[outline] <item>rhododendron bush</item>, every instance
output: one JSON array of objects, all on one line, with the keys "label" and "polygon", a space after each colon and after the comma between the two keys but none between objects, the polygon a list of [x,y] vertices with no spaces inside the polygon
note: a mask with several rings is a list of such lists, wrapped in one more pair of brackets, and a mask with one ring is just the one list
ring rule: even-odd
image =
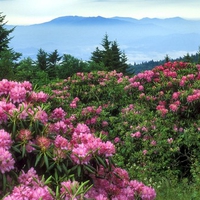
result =
[{"label": "rhododendron bush", "polygon": [[0,184],[1,192],[0,196],[4,199],[88,199],[139,199],[148,200],[155,199],[156,194],[153,188],[163,177],[177,182],[185,178],[189,181],[195,183],[197,189],[200,178],[199,174],[200,146],[200,65],[180,62],[169,62],[150,70],[142,72],[132,77],[125,76],[121,73],[100,71],[87,73],[78,73],[71,77],[43,86],[40,90],[32,89],[32,85],[26,81],[19,83],[14,81],[0,80]]},{"label": "rhododendron bush", "polygon": [[196,64],[180,62],[168,62],[151,70],[147,70],[132,77],[125,76],[121,73],[111,72],[103,72],[79,73],[60,82],[43,88],[51,94],[51,105],[54,107],[59,104],[64,110],[68,110],[77,120],[86,124],[100,136],[114,142],[116,149],[116,153],[114,156],[114,160],[117,165],[127,170],[131,178],[135,178],[150,184],[157,182],[163,177],[169,180],[178,181],[186,177],[189,181],[196,182],[200,181],[199,172],[199,139],[200,123],[199,119],[200,91],[199,87],[200,81],[200,65]]},{"label": "rhododendron bush", "polygon": [[[5,200],[28,199],[32,200],[41,199],[45,200],[58,199],[137,199],[148,200],[155,199],[156,194],[153,188],[145,185],[141,182],[135,180],[131,180],[126,170],[117,166],[113,160],[116,150],[115,145],[109,140],[109,123],[106,119],[111,117],[108,111],[110,106],[113,107],[113,112],[117,111],[115,103],[117,99],[112,91],[103,102],[96,91],[101,92],[101,87],[95,89],[95,82],[101,83],[98,86],[107,87],[107,82],[111,83],[115,82],[116,76],[119,84],[123,81],[123,75],[115,72],[108,74],[104,72],[99,72],[102,79],[94,79],[92,73],[87,75],[87,79],[91,80],[91,85],[83,92],[80,80],[84,82],[85,75],[78,73],[74,80],[70,78],[64,80],[65,86],[59,83],[52,86],[52,91],[45,87],[44,90],[48,90],[48,94],[42,91],[38,92],[33,90],[30,82],[26,81],[20,83],[4,79],[0,81],[0,197]],[[80,84],[80,89],[74,88],[74,84]],[[59,86],[60,90],[53,89]]]}]

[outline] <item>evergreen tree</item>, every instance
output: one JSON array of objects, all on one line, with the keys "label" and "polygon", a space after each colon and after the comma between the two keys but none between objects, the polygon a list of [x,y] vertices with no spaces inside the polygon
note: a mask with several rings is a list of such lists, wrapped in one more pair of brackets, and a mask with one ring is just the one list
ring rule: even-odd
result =
[{"label": "evergreen tree", "polygon": [[93,53],[92,51],[91,61],[102,66],[104,65],[105,66],[105,70],[109,70],[110,71],[115,70],[118,72],[128,73],[127,72],[128,67],[129,69],[129,65],[125,62],[127,62],[127,58],[125,54],[125,53],[120,50],[119,46],[116,41],[109,41],[108,36],[107,34],[106,34],[102,41],[101,46],[102,44],[103,50],[101,50],[97,47],[95,51]]},{"label": "evergreen tree", "polygon": [[50,79],[54,79],[58,77],[57,70],[57,69],[59,62],[62,58],[63,57],[59,55],[57,50],[55,50],[55,51],[49,54],[48,53],[47,64],[47,68],[46,70],[48,74]]},{"label": "evergreen tree", "polygon": [[15,52],[10,48],[9,47],[9,43],[12,38],[13,37],[9,37],[10,33],[11,33],[15,30],[14,29],[13,27],[10,31],[5,28],[6,22],[4,22],[5,20],[5,15],[2,15],[2,13],[0,13],[0,73],[0,79],[5,78],[10,79],[14,79],[14,69],[16,68],[17,64],[16,62],[21,55],[20,53]]},{"label": "evergreen tree", "polygon": [[29,57],[27,58],[25,58],[19,62],[19,65],[17,66],[15,76],[16,80],[21,81],[28,80],[32,82],[33,82],[33,81],[36,77],[36,72],[38,71],[38,67],[34,65],[34,61]]},{"label": "evergreen tree", "polygon": [[169,56],[168,55],[167,53],[165,57],[165,62],[169,62],[170,60]]},{"label": "evergreen tree", "polygon": [[41,70],[45,71],[47,67],[47,62],[48,64],[47,60],[48,56],[47,52],[46,52],[42,49],[40,48],[38,51],[37,57],[37,61],[36,62],[38,66]]},{"label": "evergreen tree", "polygon": [[84,62],[83,62],[80,60],[74,57],[69,54],[64,54],[63,56],[62,63],[59,65],[58,70],[58,77],[62,79],[64,79],[78,72],[83,72],[84,70],[84,66],[85,66]]},{"label": "evergreen tree", "polygon": [[0,52],[4,51],[9,49],[9,45],[8,45],[10,41],[13,38],[9,37],[10,33],[12,33],[14,30],[14,28],[10,29],[12,30],[8,30],[4,27],[6,24],[6,22],[4,22],[5,18],[5,15],[2,15],[2,13],[0,13]]},{"label": "evergreen tree", "polygon": [[193,61],[191,56],[190,56],[188,52],[184,57],[184,59],[183,57],[184,62],[192,62]]},{"label": "evergreen tree", "polygon": [[197,63],[200,64],[200,47],[199,45],[199,49],[197,53]]}]

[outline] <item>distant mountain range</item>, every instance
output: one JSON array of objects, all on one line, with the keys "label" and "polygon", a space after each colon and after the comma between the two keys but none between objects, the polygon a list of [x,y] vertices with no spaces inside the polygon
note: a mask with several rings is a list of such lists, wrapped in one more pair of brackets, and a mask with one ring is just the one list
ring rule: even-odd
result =
[{"label": "distant mountain range", "polygon": [[[96,17],[64,16],[52,20],[48,22],[26,26],[17,26],[12,34],[14,37],[11,41],[10,45],[14,50],[23,54],[23,57],[30,57],[35,59],[38,51],[41,48],[48,52],[53,52],[56,48],[60,54],[70,54],[75,57],[84,60],[89,60],[92,52],[98,47],[101,47],[101,43],[104,36],[107,32],[110,41],[117,40],[120,49],[124,51],[128,58],[128,63],[138,63],[151,60],[162,60],[167,54],[172,58],[183,56],[187,53],[196,53],[200,45],[200,20],[188,20],[178,17],[165,19],[151,18],[136,19],[132,18],[121,17],[105,18],[100,16]],[[14,26],[6,25],[8,29],[12,28]]]}]

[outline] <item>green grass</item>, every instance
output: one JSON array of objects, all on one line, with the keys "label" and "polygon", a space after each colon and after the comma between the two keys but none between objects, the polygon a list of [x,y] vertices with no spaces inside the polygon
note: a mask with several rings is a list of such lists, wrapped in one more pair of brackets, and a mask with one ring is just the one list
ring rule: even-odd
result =
[{"label": "green grass", "polygon": [[199,200],[200,198],[200,185],[197,186],[196,184],[188,184],[186,179],[180,183],[176,184],[171,184],[167,179],[163,181],[162,182],[162,183],[156,190],[157,195],[156,200]]}]

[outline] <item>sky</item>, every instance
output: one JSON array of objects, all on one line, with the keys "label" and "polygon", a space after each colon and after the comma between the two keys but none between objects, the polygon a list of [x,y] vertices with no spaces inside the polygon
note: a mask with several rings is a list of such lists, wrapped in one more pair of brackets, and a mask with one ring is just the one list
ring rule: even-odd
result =
[{"label": "sky", "polygon": [[49,21],[55,18],[63,16],[67,16],[72,15],[89,17],[93,16],[112,17],[118,16],[123,17],[130,17],[134,18],[139,19],[146,17],[153,18],[162,18],[181,17],[187,19],[200,19],[200,14],[199,10],[200,6],[200,0],[0,0],[0,11],[4,15],[6,15],[6,20],[8,25],[27,25],[40,23]]}]

